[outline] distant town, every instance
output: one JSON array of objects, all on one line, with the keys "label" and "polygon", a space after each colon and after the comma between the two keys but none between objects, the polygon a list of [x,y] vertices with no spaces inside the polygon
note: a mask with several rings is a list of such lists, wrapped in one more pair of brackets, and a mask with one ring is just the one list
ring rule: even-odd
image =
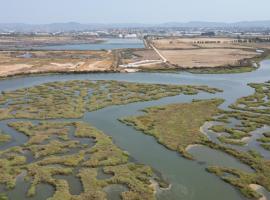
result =
[{"label": "distant town", "polygon": [[64,23],[43,25],[9,24],[0,24],[0,35],[19,35],[24,34],[31,35],[48,36],[65,35],[70,36],[74,35],[77,36],[82,35],[100,38],[142,38],[147,35],[170,36],[192,36],[203,36],[246,37],[244,36],[251,37],[262,36],[262,35],[266,36],[270,35],[270,22],[266,21],[266,22],[256,23],[256,25],[252,22],[233,24],[212,23],[200,22],[192,22],[184,24],[174,23],[155,25],[130,24],[100,25],[85,25],[77,23]]}]

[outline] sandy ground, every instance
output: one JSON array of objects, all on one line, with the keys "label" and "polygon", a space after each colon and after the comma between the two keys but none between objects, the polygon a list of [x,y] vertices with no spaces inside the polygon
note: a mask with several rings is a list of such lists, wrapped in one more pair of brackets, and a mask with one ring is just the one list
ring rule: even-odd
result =
[{"label": "sandy ground", "polygon": [[[250,184],[249,187],[255,191],[257,191],[257,192],[262,189],[262,186],[255,184]],[[262,197],[258,200],[267,200],[267,199],[263,194]]]},{"label": "sandy ground", "polygon": [[[4,77],[14,75],[24,74],[39,73],[67,72],[95,72],[114,71],[115,69],[113,65],[114,57],[112,52],[98,51],[59,51],[55,52],[49,51],[42,51],[20,52],[7,51],[5,52],[0,52],[0,77]],[[31,54],[31,57],[24,58],[20,56],[27,54]]]},{"label": "sandy ground", "polygon": [[248,48],[252,47],[260,49],[269,49],[270,51],[270,43],[254,43],[256,44],[252,43],[254,44],[245,44],[245,46],[250,47]]},{"label": "sandy ground", "polygon": [[258,53],[249,51],[245,51],[240,49],[195,49],[193,50],[161,50],[160,52],[171,64],[176,65],[181,68],[192,68],[197,67],[195,68],[204,67],[210,67],[229,66],[227,65],[234,66],[239,66],[239,61],[244,59],[248,59],[259,55]]},{"label": "sandy ground", "polygon": [[156,193],[168,190],[170,190],[172,186],[172,184],[169,185],[168,188],[160,188],[158,183],[156,183],[158,182],[152,179],[151,181],[150,179],[151,185],[150,183],[150,187],[152,187],[154,191],[154,194],[156,194]]},{"label": "sandy ground", "polygon": [[185,150],[188,151],[192,149],[193,148],[198,147],[203,145],[195,144],[191,144],[193,145],[188,145]]}]

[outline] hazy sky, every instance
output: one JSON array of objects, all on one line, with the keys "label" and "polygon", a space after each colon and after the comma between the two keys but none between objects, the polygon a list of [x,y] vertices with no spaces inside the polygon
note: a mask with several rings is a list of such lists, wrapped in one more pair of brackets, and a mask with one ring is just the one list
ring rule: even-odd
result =
[{"label": "hazy sky", "polygon": [[247,20],[270,20],[270,0],[133,0],[82,0],[0,0],[0,23],[22,22],[27,23],[41,23],[64,22],[74,21],[84,23],[150,23],[171,22],[204,21],[222,21],[229,22]]}]

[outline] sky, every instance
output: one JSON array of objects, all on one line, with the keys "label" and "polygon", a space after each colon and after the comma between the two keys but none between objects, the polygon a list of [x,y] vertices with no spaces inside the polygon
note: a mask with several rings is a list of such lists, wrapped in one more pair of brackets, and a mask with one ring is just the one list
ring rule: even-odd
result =
[{"label": "sky", "polygon": [[98,23],[153,23],[176,22],[201,21],[224,22],[249,21],[256,20],[270,20],[270,0],[132,0],[46,0],[0,0],[0,23],[17,23],[40,24],[60,22]]}]

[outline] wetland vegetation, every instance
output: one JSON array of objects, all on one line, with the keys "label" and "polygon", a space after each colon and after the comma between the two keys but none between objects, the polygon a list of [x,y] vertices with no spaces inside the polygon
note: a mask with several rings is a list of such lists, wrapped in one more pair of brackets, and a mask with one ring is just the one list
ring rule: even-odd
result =
[{"label": "wetland vegetation", "polygon": [[108,81],[71,81],[67,82],[56,82],[39,85],[34,87],[21,89],[14,91],[10,91],[2,92],[0,99],[0,119],[24,118],[33,119],[75,118],[80,118],[87,111],[92,111],[114,105],[120,105],[134,102],[156,100],[165,97],[183,94],[193,95],[199,92],[205,92],[212,93],[221,92],[221,90],[204,86],[174,85],[150,84],[130,83],[126,82]]},{"label": "wetland vegetation", "polygon": [[[12,91],[4,91],[0,97],[0,105],[1,121],[5,120],[9,128],[26,137],[26,141],[22,142],[18,145],[8,147],[0,152],[0,186],[4,185],[2,199],[7,198],[17,186],[28,185],[24,199],[36,196],[40,187],[52,186],[52,193],[48,193],[50,200],[68,199],[72,200],[91,199],[107,199],[111,186],[124,188],[126,189],[118,193],[119,197],[126,200],[139,199],[155,199],[155,188],[152,181],[156,181],[160,188],[169,186],[155,173],[151,167],[131,161],[129,154],[115,145],[110,137],[80,119],[86,112],[93,111],[113,105],[119,105],[142,101],[148,101],[181,94],[192,95],[200,92],[215,93],[221,90],[204,86],[177,85],[145,84],[111,81],[69,81],[67,82],[54,82]],[[79,194],[72,194],[72,183],[63,177],[74,177],[71,179],[78,179],[81,184]],[[12,138],[1,133],[1,142],[7,142]],[[100,177],[99,173],[103,174],[103,178]],[[214,99],[211,104],[215,104]]]},{"label": "wetland vegetation", "polygon": [[[1,136],[3,144],[9,144],[14,138],[8,135],[8,130],[12,130],[28,138],[19,144],[11,145],[0,152],[0,164],[1,168],[0,185],[5,187],[0,192],[5,193],[0,198],[5,199],[20,185],[27,187],[26,197],[35,197],[40,189],[48,186],[52,187],[52,192],[47,194],[50,200],[66,199],[76,200],[85,199],[108,199],[111,191],[119,196],[123,199],[156,199],[153,180],[158,182],[159,188],[168,186],[155,172],[150,166],[136,163],[130,155],[114,144],[111,138],[91,125],[85,122],[82,118],[86,112],[92,112],[112,106],[121,105],[144,101],[150,101],[181,94],[188,95],[194,95],[200,93],[214,94],[223,90],[210,87],[197,85],[174,85],[133,83],[114,81],[99,81],[77,80],[62,82],[52,82],[32,87],[8,91],[3,91],[0,97],[0,117],[2,123],[6,123],[9,129],[3,129]],[[262,148],[269,149],[269,97],[270,82],[258,84],[248,84],[255,90],[254,94],[239,99],[230,106],[230,110],[221,110],[220,105],[225,101],[221,99],[194,100],[190,103],[178,103],[162,106],[157,106],[144,109],[144,115],[120,118],[121,121],[147,134],[154,136],[159,142],[169,149],[176,151],[188,159],[194,159],[188,149],[198,144],[207,146],[213,149],[221,151],[231,156],[240,162],[251,167],[253,171],[249,172],[222,166],[204,166],[207,170],[239,189],[246,198],[259,198],[260,194],[253,190],[249,185],[258,184],[269,190],[269,161],[257,151],[244,151],[233,147],[240,146],[246,149],[246,138],[251,137],[259,129],[265,128],[255,140]],[[214,122],[209,129],[217,136],[219,143],[214,143],[202,129],[205,122]],[[74,182],[79,185],[75,193],[72,189]]]},{"label": "wetland vegetation", "polygon": [[0,131],[0,144],[7,142],[12,138],[8,135],[6,134],[5,134]]},{"label": "wetland vegetation", "polygon": [[[146,114],[139,116],[128,117],[121,119],[122,122],[132,126],[137,129],[145,133],[153,136],[162,144],[168,148],[180,152],[185,158],[192,158],[187,149],[195,144],[201,144],[226,153],[252,168],[255,172],[247,172],[234,168],[218,166],[210,166],[206,168],[210,173],[215,174],[225,181],[238,188],[245,197],[253,199],[258,199],[262,196],[250,186],[253,184],[262,185],[266,190],[270,191],[270,161],[254,149],[240,150],[233,146],[246,145],[244,138],[248,137],[252,137],[255,131],[261,128],[270,126],[269,121],[269,99],[270,83],[266,82],[259,84],[248,84],[255,89],[254,94],[249,96],[238,99],[235,103],[230,106],[231,110],[222,110],[217,107],[223,102],[219,99],[205,100],[196,100],[191,103],[177,104],[172,104],[164,106],[152,107],[143,110]],[[214,124],[208,128],[218,135],[219,143],[214,143],[201,127],[207,121],[213,121],[218,124]],[[269,132],[263,132],[257,140],[262,147],[269,150]]]},{"label": "wetland vegetation", "polygon": [[[270,82],[255,84],[250,84],[248,85],[255,89],[255,91],[252,95],[238,99],[234,104],[230,105],[231,111],[224,111],[213,121],[220,122],[220,124],[212,126],[210,129],[215,132],[221,135],[219,138],[221,142],[244,145],[246,144],[245,139],[252,137],[252,132],[253,132],[261,128],[270,126],[269,118],[270,112],[270,92]],[[257,139],[257,141],[263,143],[263,146],[270,142],[269,139],[269,135],[267,132],[262,134],[260,138]],[[231,125],[231,121],[235,121],[238,123],[235,125]]]},{"label": "wetland vegetation", "polygon": [[[34,124],[30,122],[14,122],[9,125],[18,131],[28,136],[29,139],[26,144],[5,150],[0,153],[1,170],[0,183],[5,185],[7,189],[13,189],[16,185],[16,180],[18,176],[24,176],[24,180],[31,183],[30,187],[26,195],[30,197],[35,195],[37,186],[42,183],[52,185],[55,189],[53,196],[49,199],[106,199],[106,194],[103,190],[104,187],[113,184],[125,185],[129,189],[121,194],[123,199],[137,199],[141,197],[145,199],[154,199],[154,189],[150,187],[150,180],[153,176],[153,172],[150,167],[129,162],[129,155],[113,144],[111,138],[88,124],[81,122],[72,122],[68,123],[60,122],[50,122]],[[71,175],[79,178],[82,184],[82,191],[80,195],[74,195],[70,194],[70,185],[66,180],[55,178],[56,175]],[[100,167],[106,175],[110,173],[111,177],[106,179],[98,179],[97,174]],[[25,153],[29,151],[34,155],[33,162],[27,163]],[[82,138],[89,141],[93,140],[93,146],[84,145],[79,142]],[[73,126],[74,130],[73,137],[69,137],[69,133]]]},{"label": "wetland vegetation", "polygon": [[224,101],[220,99],[213,99],[211,100],[207,100],[195,101],[191,103],[179,104],[173,104],[165,106],[155,107],[148,108],[144,110],[145,114],[141,116],[129,117],[121,119],[121,121],[129,125],[131,125],[147,134],[154,136],[158,141],[160,143],[164,145],[168,148],[180,152],[184,156],[188,158],[193,158],[187,153],[186,149],[189,145],[200,144],[207,139],[204,135],[200,133],[199,129],[204,123],[206,121],[219,112],[218,106]]}]

